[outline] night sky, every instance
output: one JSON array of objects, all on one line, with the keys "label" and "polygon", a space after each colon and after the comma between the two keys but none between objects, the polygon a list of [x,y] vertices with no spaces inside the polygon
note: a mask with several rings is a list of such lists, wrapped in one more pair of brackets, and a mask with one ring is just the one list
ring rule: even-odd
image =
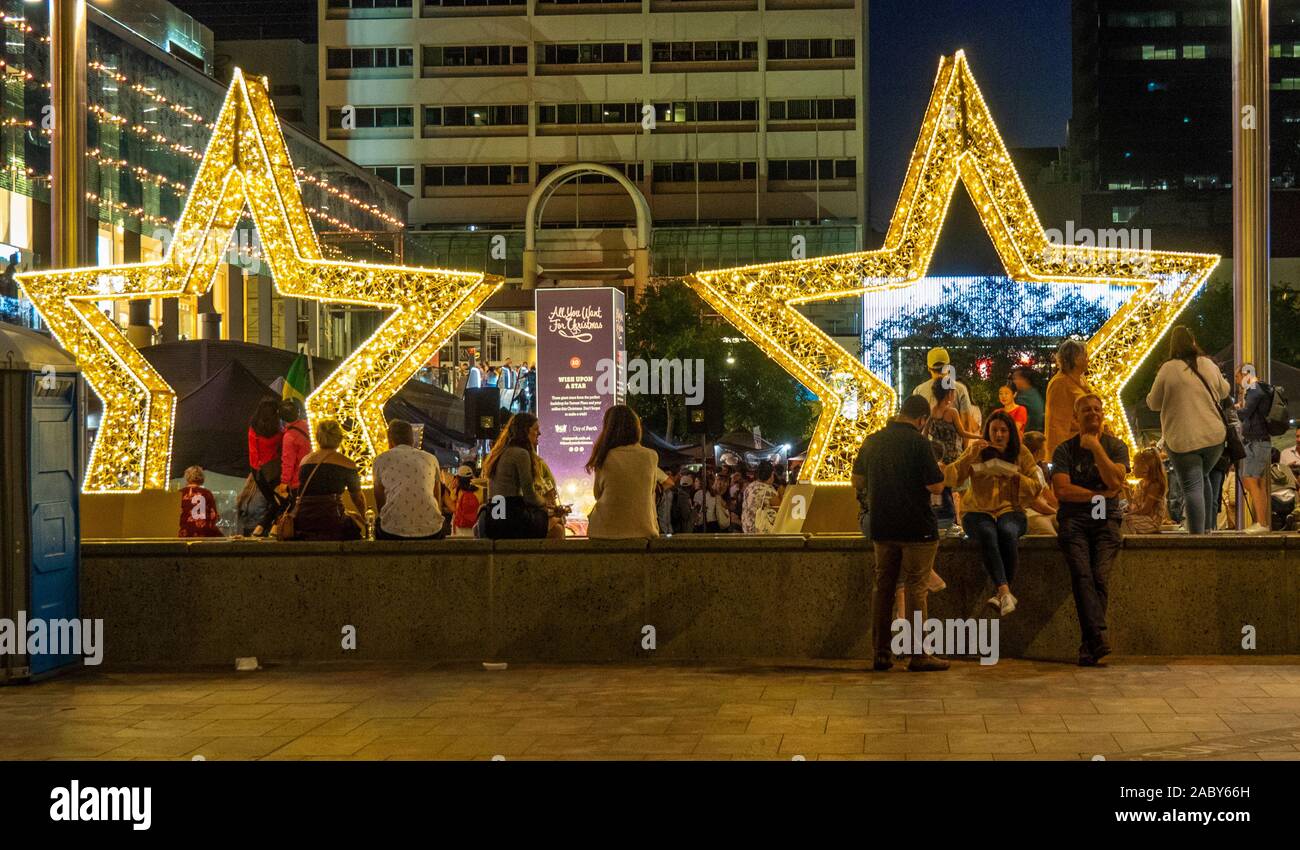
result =
[{"label": "night sky", "polygon": [[1071,44],[1069,0],[870,0],[870,166],[871,227],[879,232],[886,229],[931,90],[940,55],[963,49],[1008,147],[1064,146],[1071,109]]}]

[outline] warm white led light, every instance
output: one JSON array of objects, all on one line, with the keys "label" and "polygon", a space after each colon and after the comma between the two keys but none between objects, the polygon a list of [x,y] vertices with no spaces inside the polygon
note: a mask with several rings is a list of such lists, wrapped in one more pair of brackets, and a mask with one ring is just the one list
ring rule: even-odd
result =
[{"label": "warm white led light", "polygon": [[264,83],[236,70],[172,240],[161,261],[117,266],[23,273],[17,279],[60,343],[73,354],[92,388],[104,402],[104,413],[85,478],[84,492],[137,492],[144,489],[165,489],[169,481],[175,393],[97,306],[106,280],[115,297],[201,296],[211,285],[234,228],[248,206],[278,291],[285,296],[392,309],[392,315],[305,400],[310,420],[337,419],[346,434],[340,450],[357,461],[363,480],[369,480],[373,456],[387,448],[383,405],[501,285],[502,278],[475,273],[325,260],[298,188],[296,174]]},{"label": "warm white led light", "polygon": [[848,482],[856,452],[867,435],[882,427],[897,403],[892,388],[798,312],[794,305],[911,286],[925,276],[957,182],[964,183],[1009,276],[1021,281],[1132,286],[1135,292],[1086,343],[1090,354],[1089,381],[1103,398],[1119,436],[1134,446],[1132,427],[1123,413],[1120,391],[1217,265],[1218,255],[1054,245],[1049,241],[961,51],[941,60],[936,81],[885,242],[880,250],[703,272],[686,279],[698,294],[820,399],[823,408],[809,446],[801,477],[816,484]]}]

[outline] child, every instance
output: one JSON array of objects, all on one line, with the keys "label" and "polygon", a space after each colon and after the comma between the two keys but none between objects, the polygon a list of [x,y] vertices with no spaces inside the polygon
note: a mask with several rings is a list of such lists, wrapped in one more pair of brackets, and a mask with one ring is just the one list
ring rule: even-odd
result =
[{"label": "child", "polygon": [[461,465],[458,469],[452,498],[455,506],[452,522],[452,537],[474,537],[474,528],[477,522],[480,504],[473,482],[473,470],[467,465]]},{"label": "child", "polygon": [[1168,491],[1168,484],[1163,462],[1157,449],[1149,447],[1139,451],[1134,458],[1133,471],[1139,482],[1133,492],[1122,522],[1122,531],[1126,534],[1159,534],[1168,516],[1166,499]]},{"label": "child", "polygon": [[1038,479],[1042,488],[1034,501],[1025,510],[1028,527],[1027,533],[1033,535],[1057,535],[1056,516],[1059,504],[1049,484],[1050,471],[1046,454],[1046,437],[1044,433],[1037,431],[1024,432],[1022,444],[1031,452],[1038,467]]},{"label": "child", "polygon": [[185,470],[184,476],[187,486],[181,490],[181,503],[179,537],[220,537],[223,533],[216,527],[219,516],[213,494],[201,485],[205,482],[204,470],[198,466],[191,466]]}]

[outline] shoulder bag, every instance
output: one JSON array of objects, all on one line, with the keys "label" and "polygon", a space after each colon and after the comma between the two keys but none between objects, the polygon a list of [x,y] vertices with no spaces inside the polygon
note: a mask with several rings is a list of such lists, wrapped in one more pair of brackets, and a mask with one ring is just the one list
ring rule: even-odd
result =
[{"label": "shoulder bag", "polygon": [[291,540],[295,533],[295,520],[302,501],[302,495],[306,493],[311,481],[323,464],[318,462],[301,489],[291,508],[282,512],[272,525],[271,535],[281,540]]},{"label": "shoulder bag", "polygon": [[1212,389],[1199,370],[1199,359],[1196,368],[1189,367],[1206,390],[1225,427],[1225,451],[1234,463],[1243,460],[1247,454],[1241,435],[1241,424],[1236,414],[1235,408],[1229,399],[1216,400]]}]

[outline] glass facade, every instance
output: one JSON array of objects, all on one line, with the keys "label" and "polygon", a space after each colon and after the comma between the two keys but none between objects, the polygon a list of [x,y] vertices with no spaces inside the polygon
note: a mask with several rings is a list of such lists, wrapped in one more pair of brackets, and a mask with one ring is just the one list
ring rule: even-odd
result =
[{"label": "glass facade", "polygon": [[[100,264],[146,260],[161,255],[184,203],[227,87],[90,6],[88,10],[87,47],[88,80],[86,179],[89,250]],[[49,258],[50,91],[47,5],[19,0],[0,0],[3,17],[3,96],[0,100],[0,145],[4,159],[0,177],[0,251],[6,258],[17,252],[19,269],[43,266]],[[407,195],[290,127],[284,130],[307,207],[317,231],[376,232],[404,227]],[[255,272],[258,244],[247,217],[232,241],[231,262]],[[180,305],[182,319],[199,309],[193,304]],[[26,315],[20,310],[5,310],[4,317]],[[112,312],[125,320],[126,304]]]}]

